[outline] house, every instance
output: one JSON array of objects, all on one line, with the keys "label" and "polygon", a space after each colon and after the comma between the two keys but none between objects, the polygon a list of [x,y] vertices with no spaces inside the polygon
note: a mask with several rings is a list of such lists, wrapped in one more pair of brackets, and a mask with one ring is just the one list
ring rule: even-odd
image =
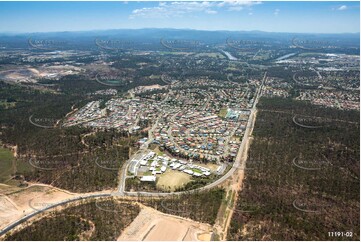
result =
[{"label": "house", "polygon": [[155,182],[156,180],[156,176],[142,176],[140,180],[144,182]]}]

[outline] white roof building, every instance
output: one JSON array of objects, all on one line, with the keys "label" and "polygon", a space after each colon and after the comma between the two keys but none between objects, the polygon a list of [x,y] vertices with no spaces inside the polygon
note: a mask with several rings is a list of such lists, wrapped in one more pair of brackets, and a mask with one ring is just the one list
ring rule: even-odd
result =
[{"label": "white roof building", "polygon": [[197,172],[193,172],[193,175],[198,177],[202,176],[202,174]]},{"label": "white roof building", "polygon": [[208,171],[202,173],[205,174],[203,175],[209,176],[211,173]]},{"label": "white roof building", "polygon": [[140,180],[144,182],[155,182],[156,180],[156,176],[143,176]]},{"label": "white roof building", "polygon": [[147,164],[147,160],[143,160],[145,159],[141,160],[140,165],[145,166]]},{"label": "white roof building", "polygon": [[193,171],[188,169],[182,171],[184,172],[191,175],[193,174]]}]

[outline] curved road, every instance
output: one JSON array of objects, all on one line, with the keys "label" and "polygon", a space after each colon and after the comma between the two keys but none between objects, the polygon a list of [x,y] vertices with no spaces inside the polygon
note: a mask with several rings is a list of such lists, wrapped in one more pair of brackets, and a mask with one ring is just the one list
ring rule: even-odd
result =
[{"label": "curved road", "polygon": [[12,229],[24,222],[37,215],[50,209],[54,208],[58,206],[67,204],[68,203],[73,202],[84,199],[100,197],[108,197],[113,195],[109,193],[103,193],[101,194],[96,194],[81,196],[73,198],[68,199],[45,207],[45,208],[33,211],[32,213],[26,215],[20,219],[12,223],[1,230],[0,231],[0,236],[2,236],[4,235]]},{"label": "curved road", "polygon": [[[247,124],[247,127],[244,135],[234,163],[231,169],[223,176],[219,179],[210,184],[203,187],[197,189],[179,192],[129,192],[125,191],[125,181],[128,164],[126,164],[122,170],[122,179],[120,183],[118,195],[121,196],[127,195],[128,196],[136,196],[140,195],[145,196],[156,196],[154,197],[165,196],[176,195],[193,192],[201,191],[210,189],[215,187],[221,184],[230,177],[231,177],[236,170],[240,167],[245,168],[245,163],[241,165],[241,160],[242,154],[248,141],[248,138],[251,134],[252,127],[253,127],[255,122],[255,118],[256,106],[260,98],[262,89],[267,77],[266,76],[267,72],[265,72],[261,85],[258,89],[256,95],[251,111]],[[150,142],[150,139],[147,140]]]},{"label": "curved road", "polygon": [[[61,201],[55,204],[50,205],[42,209],[34,211],[17,220],[3,228],[0,232],[0,236],[2,236],[17,226],[35,216],[41,213],[56,207],[80,200],[92,198],[102,197],[121,196],[136,196],[140,195],[147,196],[164,196],[177,195],[185,193],[207,190],[215,187],[219,185],[229,178],[240,167],[245,167],[245,163],[241,164],[241,158],[249,136],[252,134],[250,133],[255,122],[255,118],[256,106],[259,100],[263,86],[266,80],[266,76],[267,72],[265,72],[261,85],[257,91],[255,100],[253,104],[249,118],[247,123],[247,127],[244,135],[235,161],[232,167],[226,174],[216,181],[201,188],[196,189],[188,191],[178,192],[165,193],[143,192],[128,192],[124,191],[125,185],[125,180],[127,173],[128,162],[123,167],[121,171],[121,176],[122,178],[120,182],[119,189],[117,193],[102,193],[89,195],[85,195]],[[148,139],[147,144],[143,147],[147,147],[151,139]],[[131,162],[131,159],[127,160]]]}]

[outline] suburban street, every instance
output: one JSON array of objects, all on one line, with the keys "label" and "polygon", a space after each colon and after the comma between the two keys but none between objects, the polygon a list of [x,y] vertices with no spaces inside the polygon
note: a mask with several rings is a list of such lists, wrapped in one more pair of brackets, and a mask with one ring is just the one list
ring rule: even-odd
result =
[{"label": "suburban street", "polygon": [[122,167],[120,173],[120,179],[117,192],[113,193],[102,193],[87,195],[80,196],[62,201],[48,206],[42,209],[33,211],[32,213],[26,215],[22,218],[8,225],[0,231],[0,236],[5,234],[12,229],[24,222],[39,214],[54,208],[58,206],[81,200],[92,198],[107,197],[115,196],[124,197],[128,196],[130,197],[134,196],[157,197],[164,197],[186,193],[207,190],[216,187],[224,182],[233,175],[235,171],[239,168],[245,168],[246,163],[241,163],[242,159],[241,158],[244,150],[247,145],[248,139],[250,135],[251,137],[251,132],[255,123],[255,118],[256,106],[258,102],[261,95],[262,89],[267,77],[266,76],[267,72],[265,72],[260,86],[257,91],[256,95],[247,124],[245,132],[239,149],[234,163],[233,164],[231,169],[223,176],[219,179],[210,184],[200,188],[188,191],[176,192],[131,192],[125,191],[125,181],[127,177],[127,171],[131,160],[137,155],[147,149],[149,144],[153,141],[152,132],[158,121],[156,121],[149,133],[150,134],[148,139],[135,154],[132,155],[128,160]]},{"label": "suburban street", "polygon": [[108,197],[112,196],[112,194],[108,193],[98,193],[100,194],[95,194],[79,196],[77,197],[61,201],[57,203],[53,204],[50,205],[38,210],[35,210],[31,213],[26,215],[22,218],[8,225],[0,231],[0,236],[4,235],[12,229],[24,222],[27,221],[33,217],[48,210],[52,209],[58,206],[67,204],[73,202],[77,201],[91,198]]},{"label": "suburban street", "polygon": [[[255,123],[255,118],[256,106],[260,98],[263,86],[266,81],[267,77],[267,72],[265,72],[260,86],[257,91],[256,97],[251,110],[251,113],[248,120],[246,129],[239,149],[234,163],[231,169],[223,176],[219,179],[210,184],[207,185],[201,188],[195,189],[190,191],[174,192],[128,192],[124,190],[125,186],[125,177],[127,169],[130,159],[128,161],[123,167],[126,167],[121,171],[123,172],[121,176],[122,178],[121,183],[124,184],[119,186],[119,195],[135,196],[139,196],[139,195],[151,197],[154,196],[156,197],[161,196],[168,196],[185,193],[208,190],[215,187],[221,184],[234,174],[234,172],[239,168],[245,169],[246,163],[241,164],[241,160],[242,154],[247,144],[249,136],[251,135],[251,130]],[[151,138],[149,138],[147,142],[151,142]]]}]

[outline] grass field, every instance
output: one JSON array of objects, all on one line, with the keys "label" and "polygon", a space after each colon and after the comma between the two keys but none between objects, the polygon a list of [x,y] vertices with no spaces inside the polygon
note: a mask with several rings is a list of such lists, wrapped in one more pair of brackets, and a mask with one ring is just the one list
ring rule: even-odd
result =
[{"label": "grass field", "polygon": [[[16,161],[11,150],[9,149],[4,148],[0,147],[0,183],[2,183],[6,182],[7,185],[18,185],[18,182],[11,182],[13,181],[5,182],[10,179],[12,175],[16,172],[20,172],[20,173],[28,171],[32,168],[29,164],[23,161]],[[15,169],[14,171],[13,164],[15,161]]]},{"label": "grass field", "polygon": [[156,184],[158,189],[174,191],[177,188],[181,187],[185,185],[191,180],[191,176],[182,172],[170,170],[168,170],[158,178],[157,184]]},{"label": "grass field", "polygon": [[222,108],[219,113],[218,116],[224,118],[226,115],[228,111],[227,112],[227,108]]},{"label": "grass field", "polygon": [[196,172],[202,174],[202,171],[200,170],[201,169],[195,168],[190,169],[194,172]]},{"label": "grass field", "polygon": [[0,148],[0,182],[4,182],[11,177],[11,175],[13,172],[12,165],[14,158],[11,150],[4,148]]}]

